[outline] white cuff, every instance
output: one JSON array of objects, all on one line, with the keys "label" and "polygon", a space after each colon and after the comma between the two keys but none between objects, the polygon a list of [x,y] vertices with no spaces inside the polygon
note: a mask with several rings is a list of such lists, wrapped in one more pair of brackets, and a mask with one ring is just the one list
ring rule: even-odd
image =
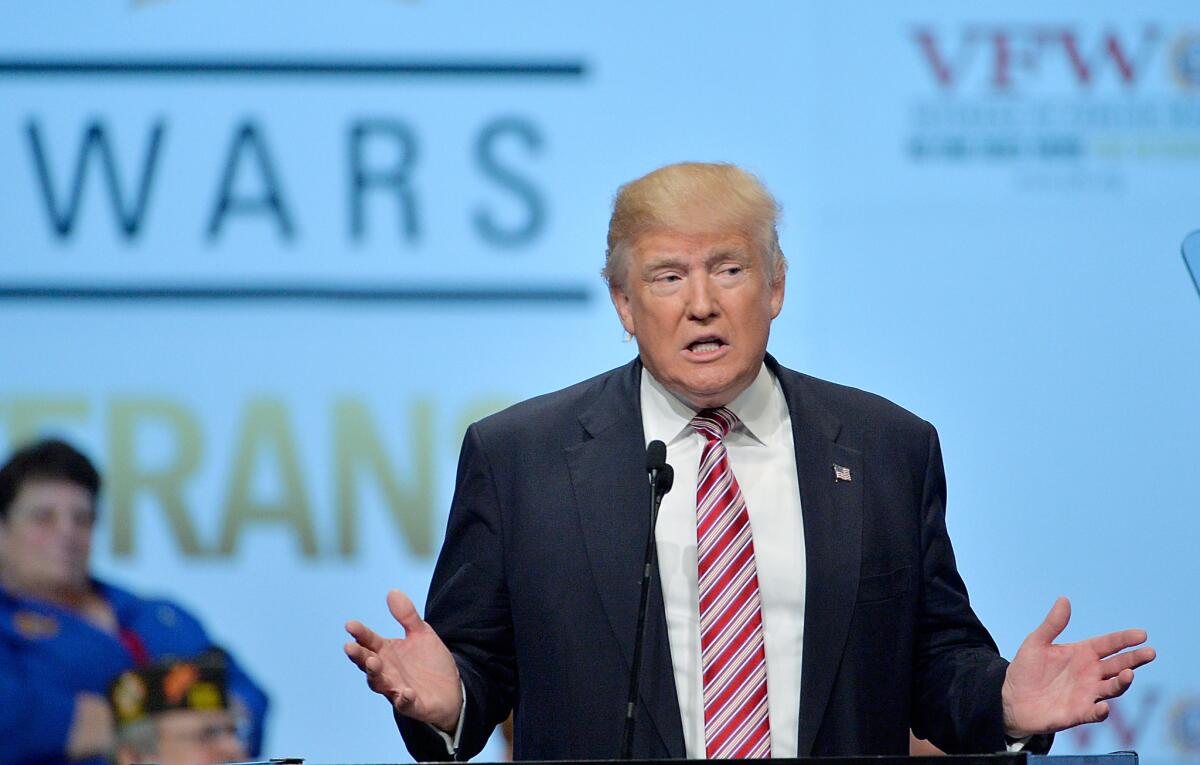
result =
[{"label": "white cuff", "polygon": [[[436,727],[427,723],[428,727],[440,736],[443,740],[446,746],[448,755],[453,758],[459,748],[465,716],[465,687],[460,679],[460,687],[461,697],[460,712],[453,737]],[[1014,749],[1009,751],[1020,751]]]},{"label": "white cuff", "polygon": [[1005,749],[1009,753],[1014,753],[1023,751],[1025,746],[1033,739],[1032,735],[1018,739],[1009,739]]}]

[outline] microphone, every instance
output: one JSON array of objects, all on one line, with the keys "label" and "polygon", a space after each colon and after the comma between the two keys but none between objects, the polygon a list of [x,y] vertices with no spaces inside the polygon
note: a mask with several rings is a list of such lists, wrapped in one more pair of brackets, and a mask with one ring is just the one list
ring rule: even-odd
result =
[{"label": "microphone", "polygon": [[[659,470],[654,479],[653,478],[660,503],[662,498],[669,492],[673,485],[674,470],[669,464],[664,464]],[[657,505],[654,510],[657,512]]]},{"label": "microphone", "polygon": [[650,521],[645,554],[630,685],[622,738],[621,759],[626,760],[632,759],[632,745],[642,657],[650,584],[655,561],[655,530],[658,512],[662,499],[670,490],[673,484],[674,470],[666,461],[666,445],[660,440],[654,440],[647,446],[646,465],[651,491]]},{"label": "microphone", "polygon": [[659,440],[654,440],[648,444],[646,454],[646,470],[651,475],[652,481],[656,472],[666,465],[666,447],[663,441]]}]

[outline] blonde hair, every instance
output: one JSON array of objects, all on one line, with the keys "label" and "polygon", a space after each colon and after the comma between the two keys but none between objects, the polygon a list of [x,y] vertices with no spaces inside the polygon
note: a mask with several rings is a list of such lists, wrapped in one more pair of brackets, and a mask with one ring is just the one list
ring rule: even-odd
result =
[{"label": "blonde hair", "polygon": [[665,166],[620,187],[615,197],[608,232],[605,266],[600,273],[611,288],[623,287],[627,271],[629,255],[639,237],[650,231],[668,231],[686,234],[738,231],[749,237],[757,246],[766,266],[769,281],[772,285],[786,271],[787,263],[778,243],[777,224],[780,206],[756,176],[731,164],[684,162]]}]

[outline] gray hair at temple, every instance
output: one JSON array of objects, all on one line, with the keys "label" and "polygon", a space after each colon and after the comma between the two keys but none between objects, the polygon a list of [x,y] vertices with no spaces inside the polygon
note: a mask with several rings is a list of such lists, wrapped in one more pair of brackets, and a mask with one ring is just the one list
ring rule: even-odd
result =
[{"label": "gray hair at temple", "polygon": [[772,285],[786,273],[787,262],[779,246],[777,224],[780,209],[778,203],[756,176],[731,164],[686,162],[665,166],[620,187],[614,200],[610,221],[605,265],[601,273],[611,289],[623,288],[627,274],[629,255],[641,235],[653,231],[669,231],[684,234],[707,234],[738,230],[755,243],[766,264],[768,280]]}]

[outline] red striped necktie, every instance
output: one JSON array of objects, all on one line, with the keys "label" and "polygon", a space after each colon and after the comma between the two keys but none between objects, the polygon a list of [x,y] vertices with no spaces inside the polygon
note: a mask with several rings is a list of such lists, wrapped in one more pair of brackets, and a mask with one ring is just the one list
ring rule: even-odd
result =
[{"label": "red striped necktie", "polygon": [[701,410],[690,423],[706,440],[701,457],[697,485],[697,550],[706,754],[709,759],[745,759],[770,757],[770,740],[765,653],[759,591],[752,535],[744,497],[730,467],[723,439],[740,420],[726,408]]}]

